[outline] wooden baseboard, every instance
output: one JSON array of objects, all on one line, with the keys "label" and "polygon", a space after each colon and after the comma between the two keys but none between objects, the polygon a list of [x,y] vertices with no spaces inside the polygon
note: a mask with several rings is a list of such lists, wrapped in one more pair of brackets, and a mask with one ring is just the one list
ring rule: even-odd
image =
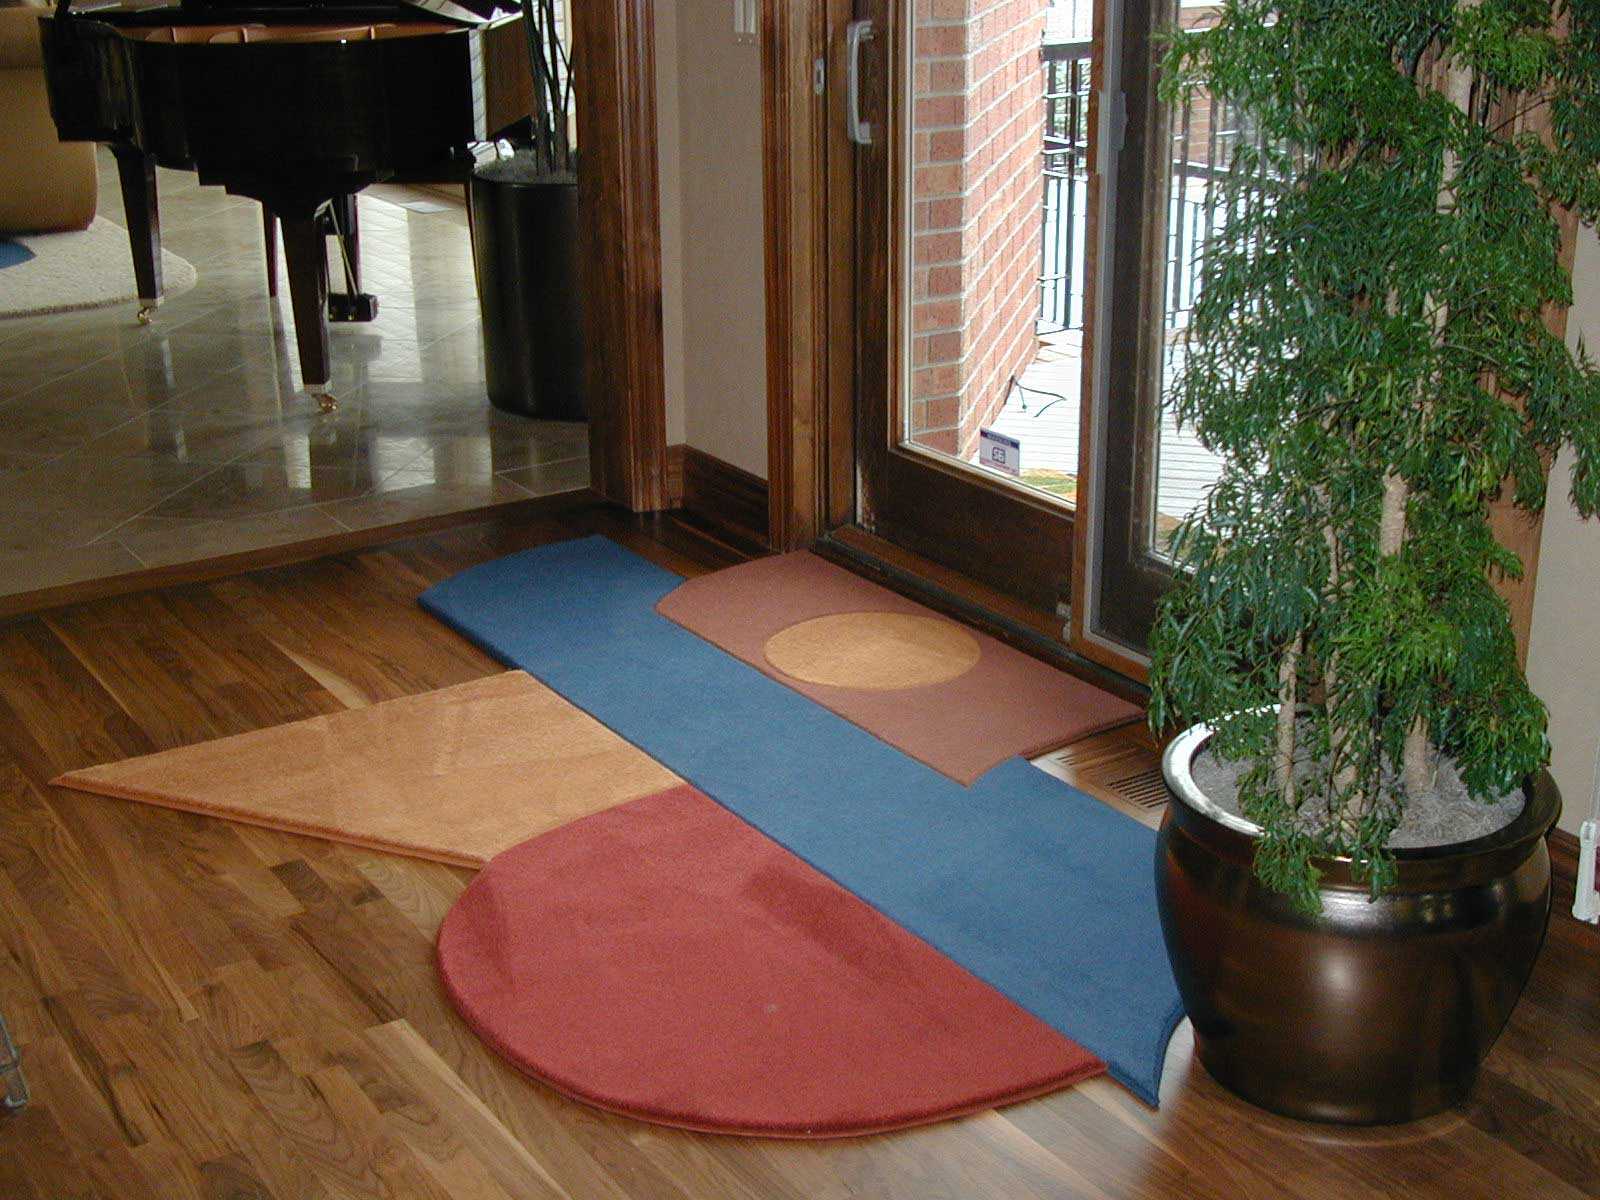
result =
[{"label": "wooden baseboard", "polygon": [[665,454],[665,488],[667,509],[681,508],[683,504],[684,474],[684,459],[687,448],[685,444],[680,443],[667,446]]},{"label": "wooden baseboard", "polygon": [[675,455],[672,451],[681,449],[681,510],[685,519],[747,554],[765,554],[769,548],[769,493],[767,481],[694,447],[668,447],[669,479]]}]

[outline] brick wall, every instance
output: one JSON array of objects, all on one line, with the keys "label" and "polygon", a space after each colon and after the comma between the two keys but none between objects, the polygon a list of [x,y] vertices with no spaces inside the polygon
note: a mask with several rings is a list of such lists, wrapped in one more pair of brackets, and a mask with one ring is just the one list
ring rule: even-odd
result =
[{"label": "brick wall", "polygon": [[1035,354],[1042,211],[1041,155],[1044,87],[1039,48],[1045,15],[1045,0],[914,0],[912,184],[913,193],[911,433],[917,444],[967,458],[975,451],[979,427],[990,422],[1004,402],[1008,378],[1025,367]]}]

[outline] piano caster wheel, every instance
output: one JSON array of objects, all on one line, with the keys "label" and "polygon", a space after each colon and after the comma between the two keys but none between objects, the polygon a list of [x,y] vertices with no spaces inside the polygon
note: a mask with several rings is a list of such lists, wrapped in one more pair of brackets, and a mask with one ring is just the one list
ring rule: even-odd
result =
[{"label": "piano caster wheel", "polygon": [[155,310],[155,305],[143,305],[138,311],[137,320],[140,325],[150,325],[153,321]]},{"label": "piano caster wheel", "polygon": [[312,393],[312,398],[317,402],[320,414],[330,414],[337,410],[337,400],[331,393],[322,391]]}]

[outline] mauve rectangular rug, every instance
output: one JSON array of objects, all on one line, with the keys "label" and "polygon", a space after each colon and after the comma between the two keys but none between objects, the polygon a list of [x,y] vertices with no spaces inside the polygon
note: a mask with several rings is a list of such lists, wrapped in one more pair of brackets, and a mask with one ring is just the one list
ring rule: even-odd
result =
[{"label": "mauve rectangular rug", "polygon": [[[1008,757],[1029,757],[1141,717],[1135,706],[979,632],[965,629],[919,604],[803,550],[756,560],[683,582],[656,605],[659,613],[951,778],[967,785]],[[874,657],[879,649],[885,658],[912,657],[923,673],[898,680],[882,669],[866,674],[872,662],[860,663],[863,686],[850,686],[852,660]],[[899,623],[870,623],[877,615],[902,618]],[[969,657],[955,657],[967,646],[948,637],[966,639]],[[802,643],[807,628],[818,635]]]}]

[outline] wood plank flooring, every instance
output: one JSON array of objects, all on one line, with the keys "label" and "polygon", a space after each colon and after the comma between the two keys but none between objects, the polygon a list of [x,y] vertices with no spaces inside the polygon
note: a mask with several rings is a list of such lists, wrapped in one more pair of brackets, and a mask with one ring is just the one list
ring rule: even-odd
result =
[{"label": "wood plank flooring", "polygon": [[[1535,976],[1470,1106],[1409,1128],[1357,1132],[1300,1125],[1258,1114],[1219,1091],[1176,1038],[1159,1113],[1104,1079],[1008,1109],[900,1134],[826,1143],[786,1143],[694,1135],[652,1127],[577,1106],[501,1064],[456,1018],[435,982],[432,936],[468,872],[51,788],[60,771],[457,683],[497,670],[498,665],[415,608],[419,590],[472,563],[551,539],[602,531],[681,573],[702,571],[701,554],[669,524],[648,525],[594,508],[534,519],[506,519],[325,560],[88,603],[0,625],[0,1004],[23,1051],[36,1102],[0,1123],[0,1196],[8,1200],[354,1200],[367,1197],[828,1200],[862,1197],[1354,1198],[1383,1196],[1563,1200],[1600,1193],[1600,937],[1559,912]],[[1136,738],[1077,760],[1107,778],[1139,770]]]}]

